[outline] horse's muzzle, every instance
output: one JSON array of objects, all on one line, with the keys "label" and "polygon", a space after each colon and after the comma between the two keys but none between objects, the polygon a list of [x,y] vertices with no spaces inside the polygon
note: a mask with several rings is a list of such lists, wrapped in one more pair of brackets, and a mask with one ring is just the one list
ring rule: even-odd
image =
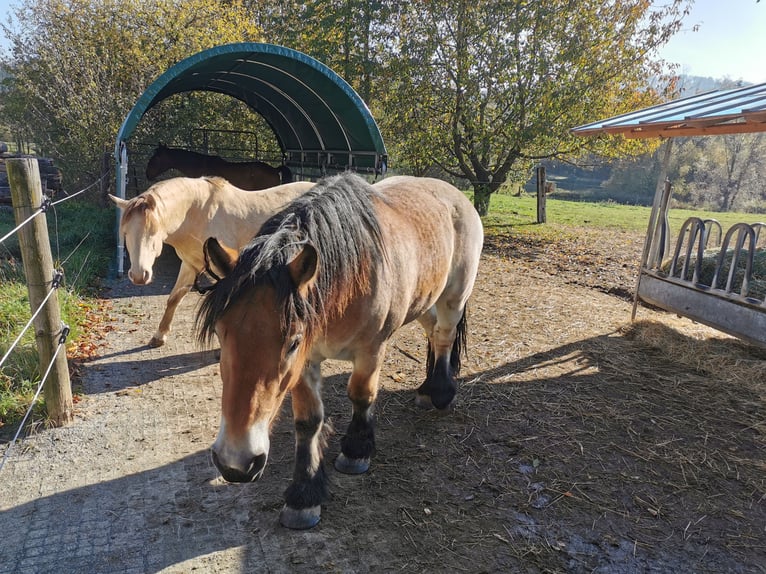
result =
[{"label": "horse's muzzle", "polygon": [[139,275],[133,272],[132,268],[128,272],[128,276],[131,282],[137,285],[145,285],[150,283],[152,279],[152,274],[151,270],[147,270]]},{"label": "horse's muzzle", "polygon": [[267,455],[256,455],[251,461],[246,470],[237,469],[224,465],[220,460],[215,450],[212,450],[212,458],[215,465],[221,473],[224,479],[229,482],[252,482],[257,480],[262,476],[267,460]]}]

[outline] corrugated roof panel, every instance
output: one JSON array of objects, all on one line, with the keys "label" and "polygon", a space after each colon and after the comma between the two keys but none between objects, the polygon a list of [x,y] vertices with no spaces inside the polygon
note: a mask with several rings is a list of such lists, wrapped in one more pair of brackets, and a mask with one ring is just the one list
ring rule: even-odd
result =
[{"label": "corrugated roof panel", "polygon": [[621,134],[627,137],[662,137],[705,135],[766,131],[766,83],[728,90],[717,90],[672,101],[580,126],[570,130],[576,135]]}]

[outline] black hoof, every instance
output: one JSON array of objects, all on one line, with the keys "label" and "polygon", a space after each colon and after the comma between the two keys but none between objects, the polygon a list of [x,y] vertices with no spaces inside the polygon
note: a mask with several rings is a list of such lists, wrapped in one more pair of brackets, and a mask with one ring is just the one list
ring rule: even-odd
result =
[{"label": "black hoof", "polygon": [[285,527],[296,530],[304,530],[312,528],[320,522],[321,516],[321,506],[318,505],[313,507],[301,509],[294,509],[287,506],[284,506],[280,514],[280,524]]},{"label": "black hoof", "polygon": [[334,465],[335,469],[344,474],[358,475],[367,472],[370,466],[370,458],[352,459],[347,457],[341,452],[335,460]]},{"label": "black hoof", "polygon": [[415,402],[417,406],[425,410],[429,410],[436,409],[441,414],[446,414],[452,412],[455,402],[455,396],[452,397],[452,400],[442,407],[435,404],[429,395],[416,394]]}]

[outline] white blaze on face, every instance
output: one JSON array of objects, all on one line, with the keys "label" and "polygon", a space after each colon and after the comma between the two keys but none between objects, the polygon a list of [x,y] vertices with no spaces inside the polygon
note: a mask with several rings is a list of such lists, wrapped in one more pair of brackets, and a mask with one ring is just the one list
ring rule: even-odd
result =
[{"label": "white blaze on face", "polygon": [[145,234],[137,232],[134,228],[130,228],[126,234],[126,247],[130,256],[131,266],[128,272],[129,279],[135,284],[141,285],[150,284],[153,274],[152,268],[157,257],[161,254],[163,242],[161,237],[153,236],[145,236]]}]

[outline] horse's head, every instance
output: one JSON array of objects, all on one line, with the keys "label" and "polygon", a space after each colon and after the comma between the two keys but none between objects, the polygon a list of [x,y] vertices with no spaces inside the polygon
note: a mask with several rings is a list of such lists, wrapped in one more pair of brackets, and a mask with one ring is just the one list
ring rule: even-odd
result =
[{"label": "horse's head", "polygon": [[[239,262],[232,269],[231,253],[225,254],[214,239],[205,243],[206,261],[213,262],[216,275],[229,272],[206,297],[198,316],[202,339],[209,339],[216,333],[221,347],[220,370],[223,385],[221,426],[212,448],[213,460],[225,479],[234,482],[255,481],[262,475],[269,453],[269,432],[285,396],[298,382],[310,352],[311,322],[312,313],[306,301],[306,295],[316,280],[318,267],[318,252],[309,244],[276,263],[261,268],[263,253],[254,258],[245,250]],[[305,420],[316,413],[294,412],[296,420]],[[294,392],[307,392],[303,388]]]},{"label": "horse's head", "polygon": [[145,175],[146,175],[147,180],[153,180],[169,169],[167,161],[169,148],[163,144],[159,144],[150,158],[147,164]]},{"label": "horse's head", "polygon": [[128,277],[134,284],[141,285],[150,283],[152,279],[152,270],[154,262],[161,253],[164,240],[166,236],[161,230],[156,214],[156,201],[153,195],[144,194],[130,200],[126,200],[110,195],[110,199],[122,210],[120,226],[120,232],[125,238],[125,243],[131,262],[131,266],[128,272]]}]

